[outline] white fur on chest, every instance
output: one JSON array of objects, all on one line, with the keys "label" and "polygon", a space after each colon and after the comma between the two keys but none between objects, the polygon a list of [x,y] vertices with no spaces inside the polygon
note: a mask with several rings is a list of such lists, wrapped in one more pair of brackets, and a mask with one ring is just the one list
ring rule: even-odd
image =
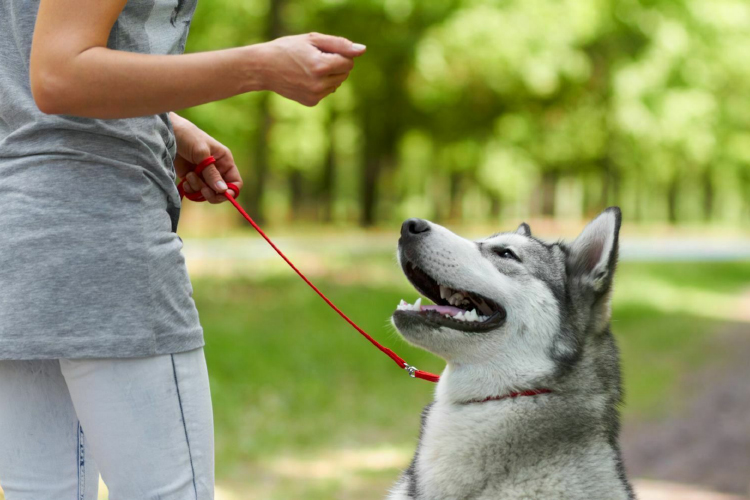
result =
[{"label": "white fur on chest", "polygon": [[[518,424],[535,401],[518,399],[459,406],[436,403],[431,410],[424,428],[415,470],[419,483],[420,498],[435,500],[474,499],[478,500],[517,499],[626,499],[627,495],[623,490],[615,469],[615,455],[606,442],[595,444],[572,454],[545,454],[545,443],[535,442],[534,430]],[[410,499],[405,490],[395,489],[393,499]],[[523,442],[534,444],[530,447],[518,445]]]}]

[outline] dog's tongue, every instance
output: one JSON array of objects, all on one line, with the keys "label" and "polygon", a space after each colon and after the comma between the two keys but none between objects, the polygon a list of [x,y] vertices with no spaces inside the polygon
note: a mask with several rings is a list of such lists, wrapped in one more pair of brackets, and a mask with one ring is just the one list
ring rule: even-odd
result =
[{"label": "dog's tongue", "polygon": [[435,311],[441,314],[447,314],[453,316],[465,311],[462,309],[453,306],[437,305],[422,305],[420,308],[421,311]]}]

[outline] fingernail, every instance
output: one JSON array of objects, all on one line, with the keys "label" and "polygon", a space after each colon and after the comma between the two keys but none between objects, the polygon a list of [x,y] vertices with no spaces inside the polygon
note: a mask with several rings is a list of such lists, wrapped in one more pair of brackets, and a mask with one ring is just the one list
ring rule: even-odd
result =
[{"label": "fingernail", "polygon": [[366,49],[366,46],[362,44],[357,43],[353,43],[352,45],[352,49],[356,51],[362,51]]},{"label": "fingernail", "polygon": [[228,188],[226,183],[223,181],[217,181],[215,185],[219,191],[224,191]]}]

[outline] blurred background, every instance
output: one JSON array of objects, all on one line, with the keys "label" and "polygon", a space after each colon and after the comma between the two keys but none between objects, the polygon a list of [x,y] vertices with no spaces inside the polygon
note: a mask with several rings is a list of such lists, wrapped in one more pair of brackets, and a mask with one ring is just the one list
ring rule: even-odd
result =
[{"label": "blurred background", "polygon": [[[232,149],[247,183],[240,201],[299,266],[339,305],[372,334],[422,369],[439,372],[443,361],[406,345],[387,322],[399,300],[418,297],[401,273],[394,257],[400,224],[407,216],[429,218],[464,236],[479,238],[529,221],[534,233],[550,239],[575,237],[587,220],[609,205],[620,205],[624,214],[622,261],[616,284],[613,327],[622,349],[626,396],[622,442],[630,475],[642,479],[643,498],[689,498],[687,491],[664,485],[678,483],[744,497],[750,486],[750,193],[750,3],[743,0],[215,0],[199,2],[187,50],[201,51],[259,42],[280,36],[315,31],[344,36],[368,46],[347,83],[314,109],[263,92],[246,95],[182,112]],[[188,205],[179,225],[206,334],[216,418],[218,483],[227,499],[381,499],[414,453],[421,408],[432,399],[433,384],[409,379],[332,312],[279,259],[230,206]]]},{"label": "blurred background", "polygon": [[[369,46],[345,85],[315,108],[307,108],[267,93],[254,93],[180,112],[231,148],[247,183],[240,201],[296,263],[354,320],[419,368],[439,373],[442,361],[404,344],[387,322],[400,298],[413,301],[417,296],[400,271],[394,257],[400,222],[407,217],[429,218],[466,237],[482,237],[529,221],[534,233],[550,239],[575,237],[587,220],[609,205],[620,205],[624,215],[621,258],[614,299],[613,327],[622,351],[626,398],[622,442],[628,470],[647,498],[724,499],[745,497],[750,483],[750,193],[750,4],[743,0],[213,0],[200,2],[189,36],[188,51],[202,51],[260,42],[283,35],[315,31],[340,35]],[[186,204],[180,226],[206,338],[216,423],[218,499],[381,499],[411,458],[415,447],[421,408],[432,399],[433,384],[410,379],[354,332],[285,266],[228,205]]]}]

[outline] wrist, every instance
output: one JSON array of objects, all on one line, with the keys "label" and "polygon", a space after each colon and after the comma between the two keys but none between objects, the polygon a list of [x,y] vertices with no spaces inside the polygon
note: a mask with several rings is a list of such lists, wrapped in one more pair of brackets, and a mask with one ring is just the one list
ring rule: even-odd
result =
[{"label": "wrist", "polygon": [[236,64],[235,68],[239,68],[240,82],[240,89],[241,93],[266,90],[271,90],[269,74],[269,64],[273,59],[272,49],[267,42],[258,44],[241,47],[234,49],[237,53]]}]

